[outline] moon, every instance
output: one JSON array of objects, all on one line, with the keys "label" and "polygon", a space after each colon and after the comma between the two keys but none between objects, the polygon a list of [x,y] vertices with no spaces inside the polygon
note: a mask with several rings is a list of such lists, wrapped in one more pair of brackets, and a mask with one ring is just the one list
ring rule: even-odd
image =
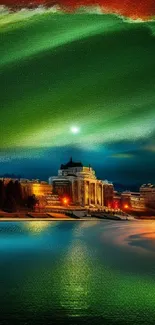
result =
[{"label": "moon", "polygon": [[71,128],[71,132],[74,134],[78,134],[80,131],[79,127],[77,126],[72,126]]}]

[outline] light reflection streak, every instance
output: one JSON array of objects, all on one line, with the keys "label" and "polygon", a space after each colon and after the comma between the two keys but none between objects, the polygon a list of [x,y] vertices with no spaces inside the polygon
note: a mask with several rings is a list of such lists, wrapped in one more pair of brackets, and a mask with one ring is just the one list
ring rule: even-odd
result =
[{"label": "light reflection streak", "polygon": [[32,233],[37,235],[37,234],[42,232],[50,226],[51,228],[51,225],[54,225],[54,221],[53,223],[51,223],[48,221],[31,221],[29,222],[25,222],[24,225],[25,228]]},{"label": "light reflection streak", "polygon": [[[40,241],[44,251],[40,254],[40,248],[36,239],[33,241],[39,253],[32,256],[33,259],[29,265],[25,264],[22,269],[22,261],[18,260],[19,264],[18,268],[23,275],[22,290],[22,302],[24,310],[36,314],[49,314],[75,317],[95,315],[108,319],[115,320],[119,325],[119,321],[125,324],[128,318],[131,323],[137,324],[135,320],[140,314],[145,320],[148,314],[154,318],[154,294],[155,290],[154,273],[154,263],[153,259],[137,255],[135,260],[133,254],[131,260],[127,247],[130,245],[125,241],[128,237],[139,233],[143,238],[155,237],[153,231],[155,223],[151,222],[113,223],[98,223],[97,231],[94,238],[94,230],[89,222],[77,222],[74,229],[75,224],[66,232],[66,227],[58,227],[58,222],[54,223],[44,222],[50,225],[56,224],[58,228],[58,239],[55,243],[55,247],[60,240],[63,248],[60,252],[48,250],[48,255],[45,254],[45,249],[53,236],[47,238],[45,233],[45,241]],[[115,255],[115,245],[122,245],[119,242],[121,235],[123,239],[122,246],[126,243],[125,252],[119,251],[119,264]],[[100,240],[100,233],[110,240],[103,246]],[[151,261],[146,273],[140,273],[141,269]],[[111,265],[107,257],[110,253],[109,247],[112,243]],[[21,295],[21,287],[17,286],[16,297]],[[124,263],[127,263],[127,270],[124,272]],[[29,223],[35,225],[35,220]],[[130,264],[134,264],[137,262],[136,267]],[[25,274],[25,266],[27,271]],[[36,256],[36,263],[34,259]]]},{"label": "light reflection streak", "polygon": [[60,275],[61,287],[60,296],[60,300],[61,306],[68,310],[70,316],[78,317],[82,314],[87,313],[87,309],[89,308],[90,298],[89,300],[90,292],[90,285],[92,276],[91,271],[89,254],[86,247],[84,243],[82,244],[81,240],[77,239],[69,250],[66,254],[65,259],[64,265],[61,271]]}]

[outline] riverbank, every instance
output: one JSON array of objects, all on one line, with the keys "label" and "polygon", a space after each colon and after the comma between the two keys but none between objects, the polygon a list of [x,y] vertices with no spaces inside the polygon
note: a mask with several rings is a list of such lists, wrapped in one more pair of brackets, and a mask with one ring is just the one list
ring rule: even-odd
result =
[{"label": "riverbank", "polygon": [[12,221],[10,220],[17,221],[30,221],[35,220],[39,221],[46,220],[48,221],[53,220],[58,220],[56,219],[63,220],[74,220],[74,219],[69,217],[64,214],[60,214],[56,213],[51,214],[27,212],[18,212],[14,213],[0,212],[0,221]]},{"label": "riverbank", "polygon": [[20,211],[12,213],[1,211],[0,212],[0,221],[12,221],[10,220],[17,221],[21,220],[25,221],[38,220],[36,221],[48,220],[46,221],[58,220],[62,221],[67,220],[83,220],[87,221],[94,220],[107,220],[122,221],[143,220],[155,220],[155,215],[146,215],[138,213],[133,214],[131,213],[127,214],[123,213],[109,213],[96,211],[90,211],[88,215],[86,210],[85,209],[85,213],[78,212],[73,210],[69,212],[64,210],[65,211],[59,211],[55,210],[57,211],[45,212],[40,212]]},{"label": "riverbank", "polygon": [[54,213],[56,212],[50,213],[44,213],[26,212],[21,212],[9,213],[1,211],[0,214],[0,222],[5,221],[70,221],[68,220],[73,221],[80,221],[82,220],[87,221],[95,219],[92,217],[82,217],[84,218],[67,216],[65,213]]},{"label": "riverbank", "polygon": [[128,214],[133,216],[135,219],[144,220],[155,220],[155,210],[153,209],[146,209],[148,210],[143,211],[145,210],[139,211],[141,210],[128,210],[127,212]]},{"label": "riverbank", "polygon": [[73,213],[69,216],[68,213],[60,212],[62,213],[56,212],[41,213],[37,212],[21,212],[9,213],[1,211],[0,214],[0,222],[3,221],[53,221],[70,221],[68,220],[75,221],[82,221],[103,220],[107,220],[122,221],[126,221],[133,220],[135,219],[130,216],[127,217],[123,216],[116,215],[101,213],[90,213],[92,214],[81,216],[80,214],[79,216]]}]

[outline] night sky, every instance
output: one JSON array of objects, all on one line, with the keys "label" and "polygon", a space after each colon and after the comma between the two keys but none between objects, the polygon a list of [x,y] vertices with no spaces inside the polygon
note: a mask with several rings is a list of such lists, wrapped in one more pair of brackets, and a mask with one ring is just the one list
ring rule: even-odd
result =
[{"label": "night sky", "polygon": [[[78,11],[68,14],[54,8],[50,9],[39,8],[31,10],[26,9],[11,13],[5,7],[1,10],[0,31],[1,56],[0,65],[1,76],[0,143],[0,174],[7,173],[15,173],[26,177],[46,179],[50,176],[56,174],[60,164],[67,162],[71,155],[74,160],[81,160],[86,166],[90,163],[95,170],[98,177],[104,179],[125,184],[134,184],[146,182],[155,182],[155,21],[150,19],[143,21],[124,18],[114,14],[100,14],[99,7],[83,9],[79,15]],[[74,134],[70,131],[73,126],[78,128],[79,132]]]}]

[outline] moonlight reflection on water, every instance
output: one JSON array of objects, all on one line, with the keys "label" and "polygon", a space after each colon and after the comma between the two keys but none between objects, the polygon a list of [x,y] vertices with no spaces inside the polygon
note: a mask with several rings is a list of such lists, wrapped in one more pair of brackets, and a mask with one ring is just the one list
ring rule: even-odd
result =
[{"label": "moonlight reflection on water", "polygon": [[110,324],[154,324],[155,315],[154,302],[155,283],[154,279],[155,269],[155,234],[154,230],[155,222],[149,221],[117,222],[105,221],[78,221],[28,222],[0,222],[0,251],[1,255],[0,264],[0,274],[2,279],[0,297],[1,312],[0,317],[0,324],[12,324],[13,320],[18,324],[32,324],[32,319],[34,324],[50,324],[54,320],[62,324],[66,321],[70,324],[82,323],[89,324],[94,322]]}]

